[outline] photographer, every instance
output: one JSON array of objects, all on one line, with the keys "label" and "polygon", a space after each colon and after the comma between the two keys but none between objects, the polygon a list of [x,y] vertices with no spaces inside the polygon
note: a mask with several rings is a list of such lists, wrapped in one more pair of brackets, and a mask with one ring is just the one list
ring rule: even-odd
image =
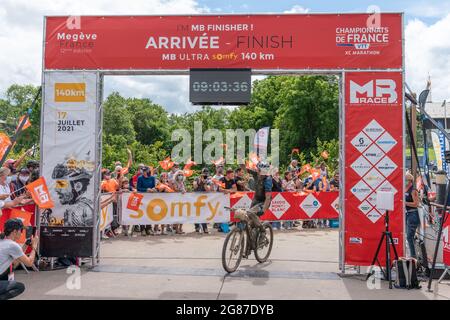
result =
[{"label": "photographer", "polygon": [[29,256],[25,255],[24,251],[16,241],[20,239],[24,226],[20,219],[9,219],[4,226],[4,234],[1,235],[0,246],[0,300],[5,300],[13,298],[24,292],[25,286],[21,283],[15,281],[13,270],[19,263],[23,263],[25,266],[29,267],[33,266],[35,258],[38,241],[38,237],[32,237],[30,245],[32,249]]},{"label": "photographer", "polygon": [[[203,168],[200,176],[195,179],[193,183],[194,191],[197,192],[209,192],[213,191],[213,187],[214,187],[209,175],[209,171],[207,168]],[[200,231],[200,227],[201,227],[204,233],[207,234],[209,233],[207,225],[207,223],[196,223],[195,226],[195,231],[199,233]]]}]

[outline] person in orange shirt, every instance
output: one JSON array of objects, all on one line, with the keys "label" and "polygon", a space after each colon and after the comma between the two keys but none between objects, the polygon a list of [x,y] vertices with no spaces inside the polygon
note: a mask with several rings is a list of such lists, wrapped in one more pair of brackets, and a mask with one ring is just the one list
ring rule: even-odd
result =
[{"label": "person in orange shirt", "polygon": [[111,193],[117,191],[119,188],[119,183],[116,179],[112,178],[112,175],[110,170],[106,170],[103,174],[103,177],[101,185],[101,191],[107,193]]},{"label": "person in orange shirt", "polygon": [[[103,177],[101,185],[101,191],[105,193],[113,193],[119,190],[120,184],[120,182],[113,178],[112,179],[112,174],[110,170],[105,170],[103,173]],[[118,220],[117,199],[115,198],[113,202],[113,221],[111,224],[111,230],[114,236],[117,236],[116,230],[119,226]],[[112,236],[110,235],[106,234],[109,236]]]}]

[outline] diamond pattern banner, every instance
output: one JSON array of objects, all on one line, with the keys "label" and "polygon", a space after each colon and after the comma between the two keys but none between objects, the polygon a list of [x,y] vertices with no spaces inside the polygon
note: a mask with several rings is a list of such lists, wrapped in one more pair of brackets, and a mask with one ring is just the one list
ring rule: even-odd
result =
[{"label": "diamond pattern banner", "polygon": [[[392,137],[376,120],[372,120],[367,126],[352,139],[351,144],[362,154],[351,164],[351,168],[362,178],[350,190],[361,203],[358,207],[372,223],[376,223],[382,216],[376,209],[371,210],[376,203],[376,191],[397,191],[386,179],[398,166],[385,154],[394,147],[397,143]],[[372,194],[373,199],[367,199]],[[359,143],[355,145],[355,141]]]},{"label": "diamond pattern banner", "polygon": [[[384,226],[384,213],[376,209],[376,196],[378,191],[390,191],[395,193],[394,200],[394,210],[391,214],[391,228],[395,238],[402,239],[399,243],[403,244],[403,232],[404,217],[403,194],[398,191],[403,189],[403,122],[402,77],[401,73],[378,72],[358,73],[346,73],[345,81],[345,155],[344,222],[345,228],[344,232],[345,260],[346,264],[364,266],[370,264]],[[404,247],[397,249],[400,255]],[[360,239],[360,241],[351,241],[351,239]]]},{"label": "diamond pattern banner", "polygon": [[[339,219],[339,192],[331,192],[306,193],[290,192],[273,192],[271,204],[269,208],[260,218],[267,221],[290,220],[328,219]],[[238,197],[230,197],[230,206],[235,210],[238,208],[249,209],[254,195],[254,192],[248,192]],[[233,212],[231,216],[231,221],[234,221]]]}]

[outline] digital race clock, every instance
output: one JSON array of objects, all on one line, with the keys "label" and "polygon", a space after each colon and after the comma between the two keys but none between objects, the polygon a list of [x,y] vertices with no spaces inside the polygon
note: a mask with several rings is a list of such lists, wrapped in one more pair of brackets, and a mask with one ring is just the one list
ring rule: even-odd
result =
[{"label": "digital race clock", "polygon": [[233,104],[247,104],[250,102],[251,94],[251,70],[245,69],[190,69],[190,102],[194,104],[216,104],[220,105]]}]

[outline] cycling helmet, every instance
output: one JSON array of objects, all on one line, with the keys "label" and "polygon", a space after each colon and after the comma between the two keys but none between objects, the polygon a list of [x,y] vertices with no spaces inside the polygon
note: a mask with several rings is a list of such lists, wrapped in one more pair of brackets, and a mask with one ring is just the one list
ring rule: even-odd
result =
[{"label": "cycling helmet", "polygon": [[263,161],[259,161],[261,162],[258,162],[257,167],[258,170],[261,175],[269,175],[270,171],[270,165],[267,163]]},{"label": "cycling helmet", "polygon": [[28,168],[32,167],[34,169],[39,167],[39,162],[35,160],[29,160],[26,165],[27,169]]},{"label": "cycling helmet", "polygon": [[[52,173],[52,179],[62,179],[70,181],[72,183],[76,183],[81,182],[83,186],[87,187],[92,176],[93,175],[84,168],[70,167],[65,164],[57,164],[54,169]],[[104,175],[108,174],[107,172],[103,172]],[[80,187],[76,189],[81,189]]]}]

